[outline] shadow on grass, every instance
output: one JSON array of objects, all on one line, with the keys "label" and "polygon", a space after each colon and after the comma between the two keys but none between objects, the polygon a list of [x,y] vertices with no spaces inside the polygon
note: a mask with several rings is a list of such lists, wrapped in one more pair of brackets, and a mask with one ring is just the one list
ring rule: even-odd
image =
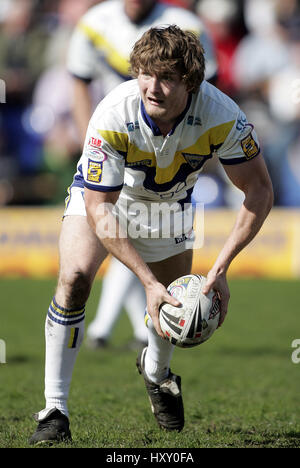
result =
[{"label": "shadow on grass", "polygon": [[6,357],[6,361],[7,361],[5,365],[8,366],[14,365],[39,363],[43,366],[43,361],[40,356],[41,355],[29,354],[17,354],[13,355],[9,355]]}]

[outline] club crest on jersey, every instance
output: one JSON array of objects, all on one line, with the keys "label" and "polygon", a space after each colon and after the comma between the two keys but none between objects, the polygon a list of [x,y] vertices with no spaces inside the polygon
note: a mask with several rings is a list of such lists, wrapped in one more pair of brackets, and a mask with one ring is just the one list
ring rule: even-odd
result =
[{"label": "club crest on jersey", "polygon": [[246,159],[251,159],[258,154],[259,150],[259,148],[252,135],[252,133],[251,132],[248,136],[241,140],[241,143],[242,149],[245,155]]},{"label": "club crest on jersey", "polygon": [[184,153],[182,151],[182,154],[186,161],[192,168],[196,170],[201,168],[205,161],[206,158],[207,157],[196,154]]},{"label": "club crest on jersey", "polygon": [[100,183],[102,178],[103,167],[103,163],[101,162],[96,162],[89,159],[88,162],[87,177],[87,181],[93,182],[96,183]]}]

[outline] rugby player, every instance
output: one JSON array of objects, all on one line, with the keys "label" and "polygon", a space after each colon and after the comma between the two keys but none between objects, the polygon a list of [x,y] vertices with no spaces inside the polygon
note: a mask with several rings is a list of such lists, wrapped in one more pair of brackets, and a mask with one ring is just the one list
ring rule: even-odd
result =
[{"label": "rugby player", "polygon": [[[110,0],[98,4],[89,9],[80,20],[73,34],[70,44],[67,67],[72,77],[73,89],[73,113],[76,124],[83,141],[85,136],[89,121],[92,114],[94,90],[100,86],[103,97],[117,85],[131,78],[129,71],[129,57],[131,49],[135,42],[149,27],[161,24],[176,24],[185,30],[193,31],[198,37],[205,50],[206,69],[205,78],[211,81],[216,78],[217,68],[213,45],[203,23],[197,15],[185,9],[164,4],[155,0]],[[93,349],[100,349],[107,346],[114,326],[124,305],[133,328],[134,339],[129,345],[135,348],[144,348],[147,337],[143,316],[140,311],[144,309],[146,300],[143,287],[136,276],[112,256],[103,281],[100,300],[94,320],[89,325],[86,332],[87,337],[86,344]],[[115,284],[120,285],[116,290]]]},{"label": "rugby player", "polygon": [[[74,364],[83,337],[85,306],[96,272],[109,251],[132,271],[144,285],[147,302],[148,345],[138,357],[137,366],[143,377],[157,424],[167,430],[180,431],[184,425],[184,413],[181,389],[181,378],[170,371],[170,364],[174,346],[164,338],[159,323],[159,307],[164,301],[178,307],[180,302],[168,294],[166,286],[177,277],[191,273],[193,250],[191,245],[193,233],[188,225],[174,223],[172,236],[164,237],[163,225],[158,237],[159,226],[150,223],[145,229],[145,216],[136,230],[132,225],[139,218],[131,214],[138,205],[149,212],[163,201],[183,217],[198,175],[206,161],[213,157],[219,159],[232,183],[244,192],[245,197],[231,232],[209,272],[203,292],[207,294],[212,289],[216,290],[221,302],[220,327],[225,319],[230,295],[226,275],[231,262],[259,231],[273,204],[273,190],[254,129],[236,103],[204,79],[205,62],[202,48],[196,36],[174,25],[150,28],[135,44],[130,59],[132,74],[136,79],[121,84],[105,97],[93,114],[87,132],[83,153],[75,176],[76,184],[71,189],[59,240],[60,270],[56,292],[49,308],[46,323],[46,367],[45,386],[46,408],[35,415],[38,426],[29,443],[53,440],[63,440],[71,437],[67,404],[69,388]],[[180,232],[178,226],[184,226],[186,230]]]}]

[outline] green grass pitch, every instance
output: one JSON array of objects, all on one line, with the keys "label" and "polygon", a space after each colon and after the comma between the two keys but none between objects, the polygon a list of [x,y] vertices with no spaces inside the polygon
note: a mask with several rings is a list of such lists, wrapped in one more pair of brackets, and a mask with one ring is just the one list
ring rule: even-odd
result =
[{"label": "green grass pitch", "polygon": [[[114,332],[111,347],[104,351],[91,351],[83,344],[76,363],[70,394],[69,405],[73,442],[62,447],[105,448],[258,448],[293,448],[300,447],[300,364],[292,362],[292,341],[300,338],[299,303],[299,281],[247,280],[230,279],[231,297],[229,314],[224,324],[207,343],[189,350],[176,349],[172,362],[172,371],[182,376],[186,421],[184,430],[180,433],[166,433],[158,428],[151,413],[142,378],[138,374],[135,367],[136,353],[127,349],[126,344],[132,335],[127,315],[123,313]],[[44,408],[43,386],[44,374],[44,324],[46,312],[55,287],[55,280],[0,279],[1,314],[0,319],[0,338],[6,342],[6,364],[0,364],[0,448],[27,448],[27,441],[36,426],[31,414]],[[87,324],[94,315],[102,282],[96,281],[87,308]]]}]

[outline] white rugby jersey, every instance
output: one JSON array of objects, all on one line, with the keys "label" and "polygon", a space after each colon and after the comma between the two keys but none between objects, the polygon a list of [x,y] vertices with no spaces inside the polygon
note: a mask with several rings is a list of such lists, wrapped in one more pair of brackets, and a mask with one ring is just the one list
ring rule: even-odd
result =
[{"label": "white rugby jersey", "polygon": [[206,79],[210,78],[216,74],[217,66],[212,42],[204,30],[204,26],[198,16],[185,9],[157,3],[146,19],[138,24],[132,23],[125,13],[123,1],[119,0],[106,0],[91,8],[82,18],[74,31],[70,44],[67,67],[71,74],[87,81],[100,78],[102,84],[104,96],[120,83],[131,78],[129,74],[129,58],[133,45],[143,34],[150,27],[161,25],[176,24],[184,30],[190,30],[197,34],[205,50],[206,66]]},{"label": "white rugby jersey", "polygon": [[259,146],[253,126],[248,123],[245,115],[234,101],[212,85],[204,81],[201,85],[198,92],[190,95],[186,108],[180,116],[172,130],[167,136],[163,137],[158,128],[146,112],[141,99],[137,80],[131,80],[120,85],[105,97],[96,109],[89,124],[82,156],[79,161],[72,186],[83,187],[98,191],[117,191],[122,189],[120,198],[148,201],[189,202],[193,187],[206,161],[217,156],[222,164],[236,164],[250,160],[259,154]]}]

